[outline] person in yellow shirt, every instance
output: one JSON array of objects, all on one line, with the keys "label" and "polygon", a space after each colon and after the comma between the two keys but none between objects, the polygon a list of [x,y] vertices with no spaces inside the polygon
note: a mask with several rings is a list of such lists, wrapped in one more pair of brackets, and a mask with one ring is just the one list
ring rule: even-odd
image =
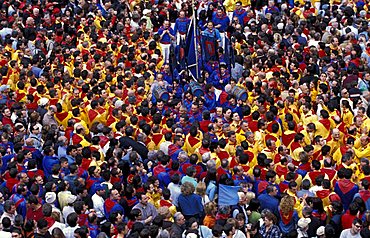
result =
[{"label": "person in yellow shirt", "polygon": [[288,96],[286,99],[286,114],[288,113],[292,115],[293,117],[294,122],[297,124],[299,123],[299,111],[296,105],[295,106],[295,101],[294,97]]},{"label": "person in yellow shirt", "polygon": [[304,143],[307,145],[311,145],[314,140],[314,139],[316,136],[316,128],[315,124],[311,122],[312,123],[310,123],[306,125],[306,129],[301,131],[300,134],[301,132],[304,136]]},{"label": "person in yellow shirt", "polygon": [[266,148],[263,149],[261,153],[264,153],[267,157],[268,158],[274,160],[277,153],[276,147],[277,149],[275,141],[271,139],[267,139],[266,144]]},{"label": "person in yellow shirt", "polygon": [[341,140],[340,139],[340,131],[336,128],[332,130],[332,138],[327,143],[327,145],[331,147],[330,155],[333,155],[335,151],[343,145],[343,141]]},{"label": "person in yellow shirt", "polygon": [[228,16],[231,21],[233,14],[234,9],[235,11],[235,6],[236,4],[235,0],[226,0],[223,2],[223,6],[224,6]]},{"label": "person in yellow shirt", "polygon": [[368,130],[370,130],[370,118],[366,115],[366,111],[364,107],[360,107],[357,111],[357,114],[355,118],[354,119],[355,122],[356,118],[356,117],[360,117],[362,119],[361,128],[363,128],[367,127]]},{"label": "person in yellow shirt", "polygon": [[237,143],[236,135],[235,131],[229,131],[228,134],[228,142],[225,148],[225,149],[229,154],[231,156],[235,156]]},{"label": "person in yellow shirt", "polygon": [[342,103],[342,113],[341,117],[347,128],[352,124],[354,116],[349,103],[347,100],[343,100]]},{"label": "person in yellow shirt", "polygon": [[353,148],[355,153],[356,157],[360,159],[364,158],[368,158],[370,157],[370,153],[369,138],[367,135],[360,137],[360,147],[358,148]]},{"label": "person in yellow shirt", "polygon": [[259,119],[257,125],[258,129],[259,130],[255,132],[255,141],[257,142],[261,149],[265,147],[265,143],[266,127],[267,127],[266,122],[264,119]]},{"label": "person in yellow shirt", "polygon": [[302,111],[300,119],[300,124],[304,126],[306,126],[310,123],[317,121],[318,119],[317,115],[314,115],[312,112],[312,107],[311,103],[307,102],[302,106]]},{"label": "person in yellow shirt", "polygon": [[290,183],[289,181],[287,193],[288,195],[293,197],[294,199],[294,208],[297,212],[299,217],[302,217],[302,211],[305,197],[304,196],[302,201],[298,198],[297,193],[298,189],[298,185],[297,182],[293,181],[291,181]]},{"label": "person in yellow shirt", "polygon": [[242,121],[241,121],[239,126],[236,132],[237,144],[240,144],[241,142],[246,140],[247,139],[246,136],[246,132],[250,131],[248,126],[248,122],[244,120]]},{"label": "person in yellow shirt", "polygon": [[202,145],[202,135],[201,131],[199,131],[197,127],[193,126],[190,129],[189,133],[185,138],[185,142],[183,148],[188,154],[189,155],[194,154],[196,150],[200,148]]}]

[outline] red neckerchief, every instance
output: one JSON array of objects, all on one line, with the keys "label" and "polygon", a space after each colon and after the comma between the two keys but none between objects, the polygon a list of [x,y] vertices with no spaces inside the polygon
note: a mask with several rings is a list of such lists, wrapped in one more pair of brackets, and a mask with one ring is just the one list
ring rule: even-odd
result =
[{"label": "red neckerchief", "polygon": [[293,215],[293,211],[291,211],[286,215],[283,214],[281,210],[279,210],[280,215],[282,219],[282,222],[286,225],[290,223]]}]

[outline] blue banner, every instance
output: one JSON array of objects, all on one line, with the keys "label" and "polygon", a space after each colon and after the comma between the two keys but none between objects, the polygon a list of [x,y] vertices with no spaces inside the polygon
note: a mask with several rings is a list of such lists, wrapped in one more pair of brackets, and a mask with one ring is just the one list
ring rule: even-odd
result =
[{"label": "blue banner", "polygon": [[218,205],[236,205],[239,201],[238,190],[239,192],[240,186],[231,186],[219,184],[219,192]]}]

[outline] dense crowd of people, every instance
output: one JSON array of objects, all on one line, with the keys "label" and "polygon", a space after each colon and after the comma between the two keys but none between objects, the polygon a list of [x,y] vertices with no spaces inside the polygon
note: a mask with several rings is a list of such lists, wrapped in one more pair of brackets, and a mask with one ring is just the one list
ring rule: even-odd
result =
[{"label": "dense crowd of people", "polygon": [[308,237],[347,238],[370,237],[370,30],[368,0],[259,1],[164,0],[144,1],[134,0],[64,1],[9,0],[0,2],[0,172],[0,236],[17,238],[140,238],[247,238]]}]

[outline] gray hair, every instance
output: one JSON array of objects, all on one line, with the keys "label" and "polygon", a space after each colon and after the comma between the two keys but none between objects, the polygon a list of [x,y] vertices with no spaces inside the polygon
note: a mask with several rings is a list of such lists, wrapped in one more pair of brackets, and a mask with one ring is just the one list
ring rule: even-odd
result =
[{"label": "gray hair", "polygon": [[146,135],[143,133],[139,133],[137,137],[137,141],[144,142],[146,142],[144,140],[146,139]]},{"label": "gray hair", "polygon": [[202,156],[202,162],[205,163],[206,163],[210,160],[211,156],[210,152],[206,152],[208,153],[204,153]]},{"label": "gray hair", "polygon": [[188,155],[187,152],[183,151],[181,151],[180,153],[179,151],[178,159],[182,159],[187,160],[188,159]]},{"label": "gray hair", "polygon": [[212,168],[215,168],[216,166],[216,162],[215,161],[210,159],[211,160],[207,161],[207,168],[208,170]]}]

